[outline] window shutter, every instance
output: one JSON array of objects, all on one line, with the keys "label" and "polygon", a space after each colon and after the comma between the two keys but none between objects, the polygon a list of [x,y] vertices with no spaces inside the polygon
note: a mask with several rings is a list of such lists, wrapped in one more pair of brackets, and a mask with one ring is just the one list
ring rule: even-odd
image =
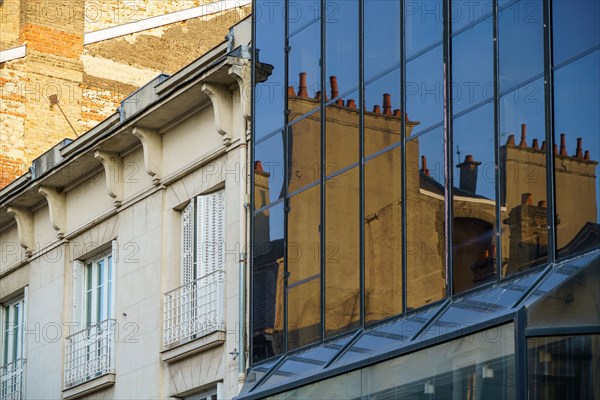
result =
[{"label": "window shutter", "polygon": [[194,199],[191,199],[190,203],[185,208],[182,212],[182,229],[181,240],[182,244],[181,261],[181,284],[184,285],[194,280],[194,203]]},{"label": "window shutter", "polygon": [[85,275],[85,264],[79,260],[75,260],[73,268],[73,309],[72,322],[75,324],[74,329],[75,332],[83,329],[85,302],[85,287],[84,283]]},{"label": "window shutter", "polygon": [[198,273],[200,277],[213,273],[224,268],[225,232],[225,213],[224,190],[219,190],[221,191],[198,197],[197,240],[196,246],[198,250]]},{"label": "window shutter", "polygon": [[109,272],[110,274],[109,278],[111,282],[111,295],[109,300],[110,304],[108,318],[115,318],[116,313],[115,309],[116,303],[116,271],[118,267],[119,257],[119,248],[117,240],[112,240],[112,265]]}]

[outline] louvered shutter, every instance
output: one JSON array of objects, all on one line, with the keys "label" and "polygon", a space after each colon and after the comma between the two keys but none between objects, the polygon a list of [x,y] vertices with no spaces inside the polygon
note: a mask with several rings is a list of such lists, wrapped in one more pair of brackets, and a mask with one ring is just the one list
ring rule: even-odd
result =
[{"label": "louvered shutter", "polygon": [[184,285],[194,280],[194,199],[191,199],[190,203],[185,208],[182,213],[182,230],[181,239],[182,243],[181,262],[181,284]]},{"label": "louvered shutter", "polygon": [[85,300],[84,292],[85,288],[84,282],[85,276],[85,264],[79,260],[75,260],[73,268],[73,309],[72,322],[75,324],[74,328],[74,332],[83,329],[84,318]]},{"label": "louvered shutter", "polygon": [[225,202],[224,189],[220,191],[198,197],[197,234],[196,248],[198,249],[198,261],[197,272],[199,277],[204,277],[224,268],[225,242]]}]

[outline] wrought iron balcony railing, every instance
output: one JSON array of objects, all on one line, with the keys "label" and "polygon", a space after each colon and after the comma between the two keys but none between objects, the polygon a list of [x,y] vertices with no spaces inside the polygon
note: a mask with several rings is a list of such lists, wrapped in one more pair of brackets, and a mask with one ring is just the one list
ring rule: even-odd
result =
[{"label": "wrought iron balcony railing", "polygon": [[66,389],[100,376],[114,371],[114,358],[116,321],[113,319],[107,319],[96,324],[90,326],[74,334],[67,337],[65,357],[65,376],[64,381]]},{"label": "wrought iron balcony railing", "polygon": [[163,347],[166,349],[213,332],[224,329],[224,271],[219,270],[166,293],[164,297],[164,316]]},{"label": "wrought iron balcony railing", "polygon": [[23,390],[23,374],[25,366],[25,359],[22,358],[2,366],[0,366],[0,400],[20,400],[24,398],[22,390]]}]

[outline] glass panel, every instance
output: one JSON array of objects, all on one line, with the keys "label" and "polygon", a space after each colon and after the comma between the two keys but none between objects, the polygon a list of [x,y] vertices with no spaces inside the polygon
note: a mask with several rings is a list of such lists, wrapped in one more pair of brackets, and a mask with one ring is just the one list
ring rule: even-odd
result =
[{"label": "glass panel", "polygon": [[107,295],[108,309],[107,313],[107,317],[110,318],[114,317],[113,310],[112,298],[113,284],[112,280],[113,268],[112,256],[108,256],[108,281],[107,288],[108,286]]},{"label": "glass panel", "polygon": [[403,114],[400,109],[401,96],[400,89],[400,70],[397,68],[378,79],[368,84],[365,89],[365,102],[366,108],[364,112],[364,155],[368,156],[387,147],[398,143],[401,139],[401,119]]},{"label": "glass panel", "polygon": [[92,312],[93,308],[93,288],[92,284],[93,276],[93,271],[92,264],[88,264],[86,270],[87,285],[86,292],[86,324],[90,324],[94,322],[92,320],[93,316]]},{"label": "glass panel", "polygon": [[106,316],[106,309],[105,286],[106,279],[105,272],[105,264],[104,260],[100,260],[97,264],[97,301],[97,322],[104,320]]},{"label": "glass panel", "polygon": [[359,115],[360,111],[357,107],[355,99],[358,99],[358,93],[354,92],[348,95],[348,99],[340,99],[335,103],[328,105],[325,111],[326,115],[326,175],[332,174],[354,163],[357,163],[359,158]]},{"label": "glass panel", "polygon": [[[407,107],[408,117],[415,126],[411,134],[415,134],[438,123],[441,123],[443,119],[443,73],[442,46],[440,45],[423,55],[407,64],[407,78],[406,85]],[[407,131],[407,136],[410,132],[411,131]]]},{"label": "glass panel", "polygon": [[543,75],[543,51],[544,47],[543,36],[543,29],[542,0],[521,0],[505,8],[499,12],[499,83],[501,92],[511,89],[531,78]]},{"label": "glass panel", "polygon": [[357,327],[360,323],[360,218],[360,192],[359,167],[350,170],[332,178],[327,181],[325,190],[326,196],[326,227],[325,264],[325,318],[326,336],[331,336]]},{"label": "glass panel", "polygon": [[495,161],[494,120],[494,106],[490,103],[454,120],[454,137],[455,157],[453,203],[453,273],[454,293],[458,293],[482,284],[495,281],[496,277],[495,252],[496,246],[495,232],[496,228]]},{"label": "glass panel", "polygon": [[[364,2],[364,79],[368,81],[391,69],[396,69],[400,63],[400,1],[378,0]],[[390,87],[388,90],[395,90]]]},{"label": "glass panel", "polygon": [[291,194],[300,189],[320,179],[321,167],[321,112],[316,112],[289,127],[288,136],[288,193]]},{"label": "glass panel", "polygon": [[313,23],[288,39],[290,48],[288,69],[289,79],[288,86],[290,86],[288,104],[288,108],[290,111],[290,121],[305,113],[319,105],[318,92],[320,93],[320,23]]},{"label": "glass panel", "polygon": [[259,139],[279,128],[283,127],[284,121],[284,94],[285,86],[284,41],[285,37],[284,24],[284,0],[279,0],[273,1],[258,1],[256,5],[256,12],[253,16],[256,23],[256,46],[258,55],[255,79],[256,85],[254,96],[254,105],[255,140]]},{"label": "glass panel", "polygon": [[[340,84],[340,95],[349,90],[354,90],[358,87],[359,47],[358,19],[359,3],[357,0],[326,0],[326,55],[326,76],[336,76]],[[330,87],[331,98],[334,98],[333,87]]]},{"label": "glass panel", "polygon": [[596,262],[578,272],[564,283],[546,294],[529,308],[527,322],[529,327],[535,328],[546,327],[600,326],[600,291],[600,262]]},{"label": "glass panel", "polygon": [[2,340],[3,346],[3,365],[7,364],[8,362],[8,350],[10,330],[9,325],[10,327],[9,320],[9,306],[5,307],[4,308],[3,312],[4,310],[3,317],[4,321],[3,342]]},{"label": "glass panel", "polygon": [[600,26],[598,22],[600,19],[600,2],[587,0],[572,0],[568,1],[560,0],[553,0],[552,4],[553,10],[553,59],[554,65],[558,65],[571,58],[596,46],[600,45]]},{"label": "glass panel", "polygon": [[444,142],[443,129],[439,128],[406,143],[407,237],[407,269],[408,279],[407,288],[408,292],[407,307],[411,309],[435,302],[446,296],[445,236],[444,185]]},{"label": "glass panel", "polygon": [[600,245],[600,186],[598,162],[600,158],[600,120],[597,113],[600,108],[600,51],[598,50],[556,71],[554,88],[555,98],[555,143],[560,145],[555,154],[555,168],[557,224],[556,228],[558,257],[565,257],[570,254],[579,253]]},{"label": "glass panel", "polygon": [[284,219],[283,202],[255,215],[254,219],[253,278],[253,326],[252,331],[253,363],[281,353],[283,349],[283,281],[284,266],[283,257]]},{"label": "glass panel", "polygon": [[20,358],[19,343],[20,336],[19,333],[19,319],[20,321],[19,314],[19,304],[14,304],[13,306],[12,331],[13,329],[12,336],[12,346],[13,344],[12,353],[12,362]]},{"label": "glass panel", "polygon": [[400,148],[396,148],[368,161],[365,167],[365,191],[364,196],[365,218],[364,223],[365,291],[365,318],[367,323],[379,320],[402,313],[402,234],[401,181],[401,153]]},{"label": "glass panel", "polygon": [[421,1],[405,1],[405,14],[406,26],[405,31],[406,39],[406,52],[408,58],[428,47],[435,44],[441,44],[442,40],[443,21],[442,14],[442,0],[423,0]]},{"label": "glass panel", "polygon": [[254,205],[255,209],[260,209],[283,197],[284,193],[284,159],[283,132],[281,132],[263,142],[256,144],[254,149],[255,153],[254,178],[255,194]]},{"label": "glass panel", "polygon": [[[291,36],[301,29],[305,28],[308,25],[314,23],[318,23],[320,12],[320,2],[316,0],[291,0],[288,4],[288,10],[289,32]],[[284,13],[277,15],[278,18]]]},{"label": "glass panel", "polygon": [[[503,264],[502,275],[507,276],[543,263],[547,258],[548,234],[546,200],[546,173],[545,114],[543,81],[540,79],[524,86],[500,98],[500,138],[502,144],[500,150],[502,245]],[[520,140],[514,134],[520,130]]]},{"label": "glass panel", "polygon": [[289,200],[288,226],[287,251],[288,284],[291,285],[319,274],[320,268],[320,186],[316,185],[296,195]]},{"label": "glass panel", "polygon": [[320,276],[316,278],[293,287],[288,288],[288,350],[292,350],[320,340],[321,329],[320,314],[320,291]]},{"label": "glass panel", "polygon": [[455,32],[483,18],[489,17],[485,21],[491,28],[492,24],[492,19],[491,17],[493,9],[491,0],[481,0],[477,1],[469,0],[452,0],[451,7],[451,15],[452,31]]},{"label": "glass panel", "polygon": [[600,400],[600,335],[583,335],[579,336],[564,336],[532,338],[527,338],[528,354],[528,387],[529,399],[538,400],[588,399],[593,400]]},{"label": "glass panel", "polygon": [[483,101],[493,99],[494,95],[493,38],[493,26],[489,21],[485,20],[454,37],[452,41],[453,58],[452,63],[452,76],[453,80],[452,89],[453,109],[454,115],[476,105]]}]

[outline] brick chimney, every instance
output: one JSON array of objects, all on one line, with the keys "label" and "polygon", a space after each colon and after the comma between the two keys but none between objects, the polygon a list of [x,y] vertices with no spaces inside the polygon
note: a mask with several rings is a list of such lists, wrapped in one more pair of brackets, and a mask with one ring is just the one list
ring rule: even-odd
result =
[{"label": "brick chimney", "polygon": [[472,155],[467,155],[462,163],[458,164],[456,167],[460,169],[460,189],[461,189],[474,194],[477,188],[477,184],[478,166],[482,163],[474,160]]}]

